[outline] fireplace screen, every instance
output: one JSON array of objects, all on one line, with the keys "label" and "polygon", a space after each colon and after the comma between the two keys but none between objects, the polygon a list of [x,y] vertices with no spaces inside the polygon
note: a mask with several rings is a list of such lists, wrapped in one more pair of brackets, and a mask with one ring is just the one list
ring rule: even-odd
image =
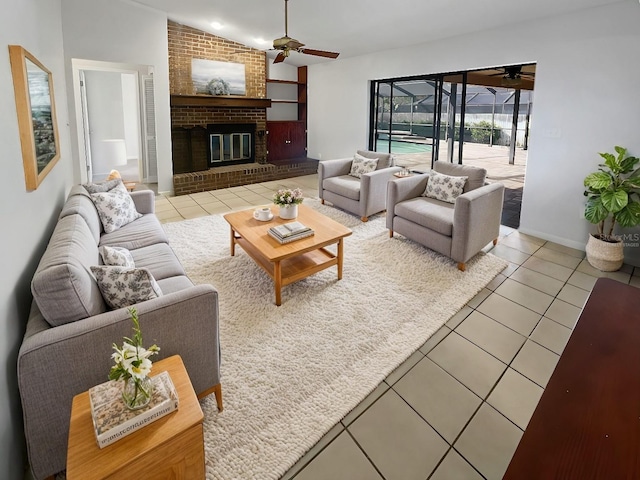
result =
[{"label": "fireplace screen", "polygon": [[255,141],[254,137],[256,128],[256,124],[207,124],[208,141],[209,167],[213,167],[254,162],[255,156]]},{"label": "fireplace screen", "polygon": [[247,133],[234,133],[230,134],[210,134],[210,141],[211,163],[214,164],[222,162],[247,160],[251,160],[252,149],[251,142],[251,134]]}]

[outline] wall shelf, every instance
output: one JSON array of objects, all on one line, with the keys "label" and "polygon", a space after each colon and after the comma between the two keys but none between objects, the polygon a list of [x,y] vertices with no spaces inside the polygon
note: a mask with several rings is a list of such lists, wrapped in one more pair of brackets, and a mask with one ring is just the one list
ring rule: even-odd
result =
[{"label": "wall shelf", "polygon": [[286,80],[270,79],[266,79],[266,82],[269,83],[274,83],[287,84],[296,85],[300,84],[300,82],[292,80]]},{"label": "wall shelf", "polygon": [[267,148],[269,161],[278,161],[306,157],[307,129],[307,67],[298,67],[298,80],[288,80],[266,79],[266,95],[272,98],[272,108],[267,110]]}]

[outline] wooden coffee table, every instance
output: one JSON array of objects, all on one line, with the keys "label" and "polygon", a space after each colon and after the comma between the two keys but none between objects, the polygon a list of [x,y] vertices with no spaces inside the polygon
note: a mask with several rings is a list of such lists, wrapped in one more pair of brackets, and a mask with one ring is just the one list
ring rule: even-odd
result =
[{"label": "wooden coffee table", "polygon": [[[350,229],[304,205],[299,205],[298,221],[314,230],[315,235],[286,244],[280,244],[268,234],[268,229],[274,226],[295,221],[279,219],[277,207],[273,207],[274,219],[265,223],[253,218],[253,210],[245,210],[224,215],[225,220],[230,224],[230,255],[235,256],[235,246],[239,245],[273,279],[275,286],[275,304],[280,306],[282,301],[281,296],[282,287],[295,282],[337,264],[338,279],[342,279],[343,259],[343,239],[352,233]],[[332,253],[323,247],[337,243],[337,254]]]}]

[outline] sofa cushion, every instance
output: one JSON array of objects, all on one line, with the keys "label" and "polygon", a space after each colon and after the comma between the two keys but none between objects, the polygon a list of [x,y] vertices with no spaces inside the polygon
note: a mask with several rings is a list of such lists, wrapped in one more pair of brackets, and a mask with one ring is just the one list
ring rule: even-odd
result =
[{"label": "sofa cushion", "polygon": [[423,194],[423,196],[454,204],[457,197],[462,194],[467,178],[466,176],[462,176],[458,177],[441,174],[437,172],[431,172],[426,188]]},{"label": "sofa cushion", "polygon": [[378,159],[376,158],[373,159],[364,157],[360,155],[355,154],[352,162],[349,174],[350,175],[359,179],[360,179],[362,175],[375,171],[378,163]]},{"label": "sofa cushion", "polygon": [[323,180],[323,189],[344,197],[359,201],[360,197],[360,180],[350,175],[341,175],[343,176],[330,177]]},{"label": "sofa cushion", "polygon": [[392,154],[380,152],[357,150],[357,154],[362,156],[366,158],[374,159],[378,158],[377,170],[394,166],[395,162]]},{"label": "sofa cushion", "polygon": [[180,276],[176,276],[158,280],[158,284],[162,290],[163,294],[165,295],[177,292],[193,287],[193,284],[187,276],[181,275]]},{"label": "sofa cushion", "polygon": [[157,217],[153,214],[147,214],[111,233],[106,233],[101,236],[100,245],[117,246],[123,247],[132,250],[159,243],[168,243],[168,239]]},{"label": "sofa cushion", "polygon": [[87,191],[81,185],[74,185],[71,189],[66,201],[59,216],[61,218],[71,215],[78,214],[85,220],[95,239],[95,244],[98,245],[100,239],[100,235],[103,229],[97,210]]},{"label": "sofa cushion", "polygon": [[162,291],[150,272],[144,268],[130,268],[118,266],[92,266],[90,268],[96,279],[99,288],[106,303],[113,309],[121,308],[133,305],[143,301],[154,299],[162,295]]},{"label": "sofa cushion", "polygon": [[59,219],[46,250],[32,279],[31,288],[36,303],[43,316],[51,326],[57,326],[99,314],[107,310],[99,289],[89,270],[90,265],[99,265],[99,256],[92,233],[81,215],[75,214]]},{"label": "sofa cushion", "polygon": [[452,236],[453,228],[454,206],[455,205],[426,197],[416,197],[396,204],[394,211],[395,215],[401,217],[446,236]]},{"label": "sofa cushion", "polygon": [[133,268],[136,266],[133,257],[128,249],[117,247],[103,246],[98,249],[104,265],[113,266],[121,266],[129,268]]},{"label": "sofa cushion", "polygon": [[141,217],[143,215],[138,213],[131,197],[122,183],[118,181],[117,185],[108,191],[91,194],[91,198],[94,202],[104,229],[105,233],[110,233],[115,231]]},{"label": "sofa cushion", "polygon": [[443,161],[437,161],[434,165],[434,170],[439,173],[452,176],[464,176],[468,177],[463,192],[464,193],[475,189],[484,186],[487,173],[485,169],[471,166],[454,164]]},{"label": "sofa cushion", "polygon": [[137,249],[131,251],[136,267],[141,268],[147,268],[152,274],[157,281],[165,278],[182,275],[185,275],[185,272],[172,249],[167,243],[160,243]]}]

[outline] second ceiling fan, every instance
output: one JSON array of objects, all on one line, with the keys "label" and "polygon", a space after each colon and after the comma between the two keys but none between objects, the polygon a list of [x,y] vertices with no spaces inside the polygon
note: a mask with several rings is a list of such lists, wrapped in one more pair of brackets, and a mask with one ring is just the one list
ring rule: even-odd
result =
[{"label": "second ceiling fan", "polygon": [[284,61],[292,50],[300,53],[336,59],[338,57],[339,53],[303,48],[304,44],[288,36],[288,0],[285,0],[285,36],[278,38],[273,41],[273,48],[279,51],[273,63],[279,63]]}]

